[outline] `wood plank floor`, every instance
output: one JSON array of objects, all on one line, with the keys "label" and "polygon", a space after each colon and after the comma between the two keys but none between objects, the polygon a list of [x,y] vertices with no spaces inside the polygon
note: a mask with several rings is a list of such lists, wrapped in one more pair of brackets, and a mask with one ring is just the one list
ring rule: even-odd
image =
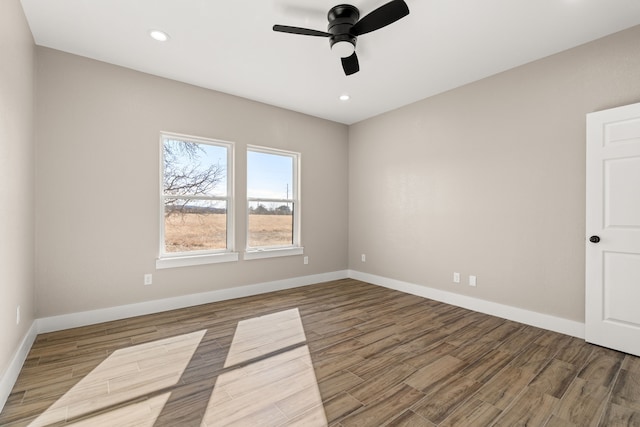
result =
[{"label": "wood plank floor", "polygon": [[640,426],[640,358],[585,343],[578,339],[356,281],[347,279],[328,283],[116,321],[38,336],[0,417],[0,426],[146,426],[361,426]]}]

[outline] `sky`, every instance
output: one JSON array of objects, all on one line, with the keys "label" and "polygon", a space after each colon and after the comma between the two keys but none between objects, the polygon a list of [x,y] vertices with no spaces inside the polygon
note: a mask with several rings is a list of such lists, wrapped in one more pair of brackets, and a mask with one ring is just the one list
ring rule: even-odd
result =
[{"label": "sky", "polygon": [[292,197],[293,159],[289,156],[277,155],[264,153],[253,151],[248,151],[247,154],[247,192],[249,198],[265,198],[284,199]]},{"label": "sky", "polygon": [[[280,199],[285,199],[292,197],[293,185],[293,158],[290,156],[247,150],[247,195],[251,198]],[[201,143],[197,145],[205,152],[199,152],[201,167],[206,168],[213,164],[227,168],[227,147]],[[221,196],[225,194],[226,180],[214,189],[214,195]],[[192,161],[185,155],[180,163],[188,163]]]}]

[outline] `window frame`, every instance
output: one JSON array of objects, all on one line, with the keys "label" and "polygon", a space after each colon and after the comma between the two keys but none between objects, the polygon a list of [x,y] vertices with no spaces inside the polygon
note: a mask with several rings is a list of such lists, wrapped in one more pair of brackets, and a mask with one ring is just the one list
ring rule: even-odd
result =
[{"label": "window frame", "polygon": [[[233,142],[215,139],[161,131],[159,141],[160,148],[159,199],[159,229],[160,227],[158,257],[155,264],[157,269],[236,261],[238,260],[238,254],[235,250],[235,198],[234,189],[235,177],[234,172],[235,146]],[[202,196],[198,195],[179,197],[164,194],[164,141],[170,139],[222,147],[226,148],[227,153],[226,164],[226,196]],[[226,249],[198,250],[183,252],[167,252],[165,242],[165,198],[173,198],[197,200],[226,201]]]},{"label": "window frame", "polygon": [[[284,256],[301,255],[305,252],[301,242],[301,187],[300,183],[301,157],[301,153],[297,152],[256,145],[247,145],[246,150],[247,155],[246,168],[247,182],[246,207],[245,211],[246,215],[246,240],[244,258],[246,260],[268,258]],[[287,199],[277,199],[249,197],[248,185],[249,167],[248,160],[249,152],[253,152],[290,157],[292,160],[292,181],[291,198]],[[292,230],[292,245],[263,246],[255,247],[249,246],[249,235],[250,231],[249,226],[249,206],[251,202],[286,203],[292,203],[292,219],[293,223]]]}]

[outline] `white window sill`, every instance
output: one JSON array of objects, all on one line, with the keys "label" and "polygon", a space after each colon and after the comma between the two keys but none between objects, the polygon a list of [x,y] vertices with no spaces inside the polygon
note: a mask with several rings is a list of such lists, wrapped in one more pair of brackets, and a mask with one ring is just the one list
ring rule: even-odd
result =
[{"label": "white window sill", "polygon": [[156,269],[161,269],[210,264],[238,261],[239,257],[237,252],[224,252],[226,253],[208,254],[204,255],[184,256],[160,258],[156,259]]},{"label": "white window sill", "polygon": [[249,250],[244,253],[244,260],[248,260],[269,258],[289,256],[301,255],[305,252],[303,247],[296,247],[294,248],[281,248],[269,249]]}]

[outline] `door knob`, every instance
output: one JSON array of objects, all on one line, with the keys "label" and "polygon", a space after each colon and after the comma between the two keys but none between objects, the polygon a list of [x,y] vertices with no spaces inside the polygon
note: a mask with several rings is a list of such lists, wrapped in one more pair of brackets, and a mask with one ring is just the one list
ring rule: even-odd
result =
[{"label": "door knob", "polygon": [[589,241],[593,243],[598,243],[600,241],[600,237],[596,235],[589,237]]}]

